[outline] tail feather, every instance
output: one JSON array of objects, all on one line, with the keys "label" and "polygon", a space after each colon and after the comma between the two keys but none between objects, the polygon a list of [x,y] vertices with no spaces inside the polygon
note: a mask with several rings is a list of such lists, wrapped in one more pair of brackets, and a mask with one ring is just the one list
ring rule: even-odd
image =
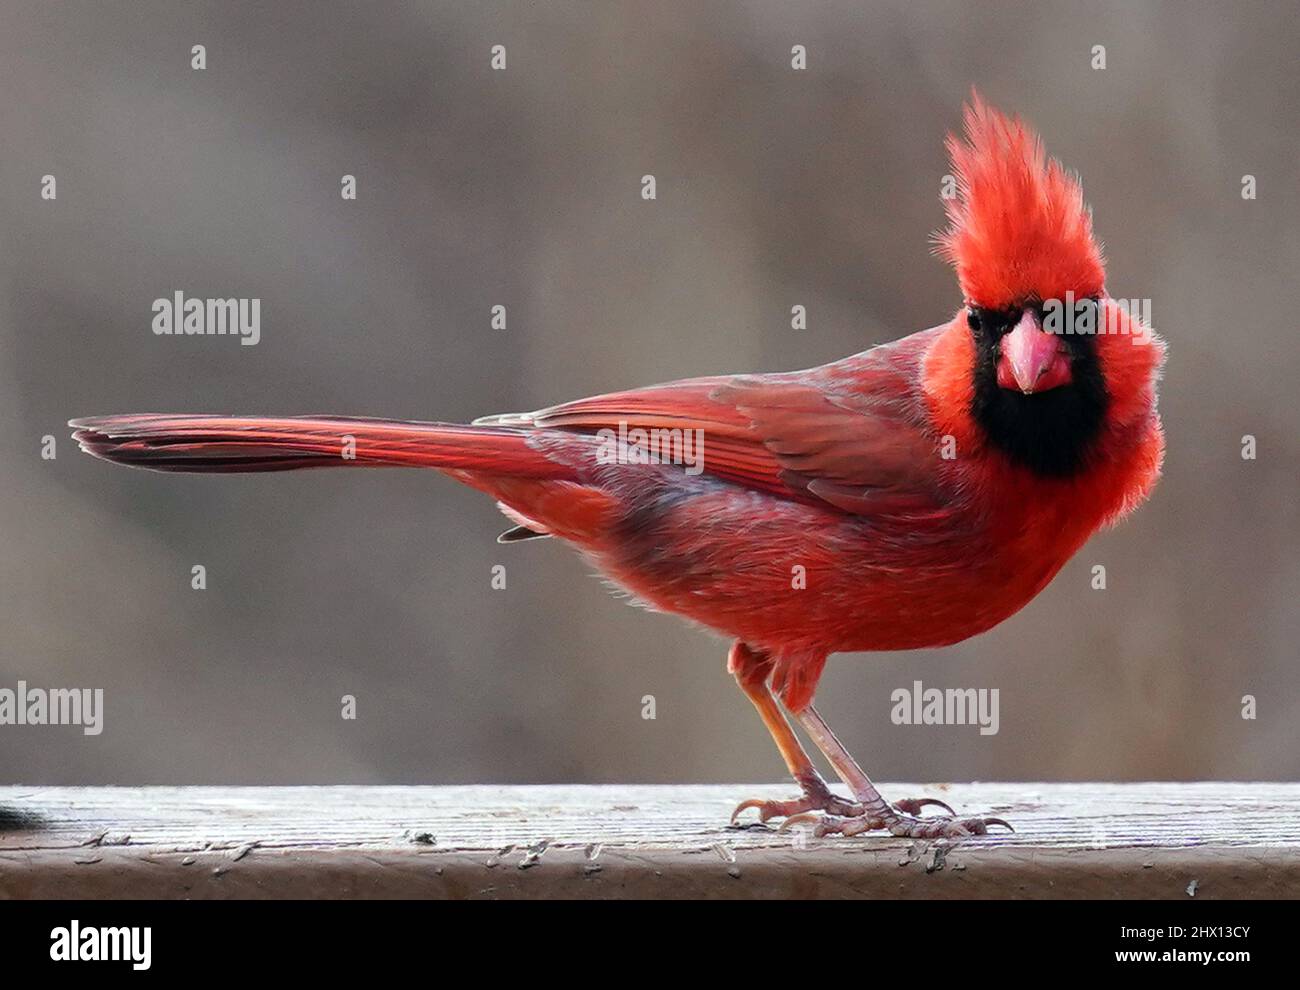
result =
[{"label": "tail feather", "polygon": [[190,414],[180,415],[130,414],[75,419],[69,423],[82,450],[104,460],[157,471],[207,473],[279,471],[318,467],[419,467],[531,478],[561,478],[569,472],[529,443],[529,429],[329,416],[281,417],[235,417]]}]

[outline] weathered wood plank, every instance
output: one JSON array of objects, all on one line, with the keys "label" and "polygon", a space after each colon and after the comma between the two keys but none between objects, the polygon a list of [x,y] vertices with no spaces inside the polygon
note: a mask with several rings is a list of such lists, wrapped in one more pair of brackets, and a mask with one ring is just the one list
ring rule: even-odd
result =
[{"label": "weathered wood plank", "polygon": [[492,897],[676,896],[753,897],[865,896],[869,897],[1186,896],[1208,897],[1300,896],[1300,784],[1133,784],[967,784],[940,788],[891,783],[886,794],[942,797],[963,814],[990,813],[1012,820],[1017,834],[918,844],[884,835],[816,840],[801,832],[727,828],[727,813],[742,796],[788,794],[790,785],[657,786],[137,788],[0,787],[0,897],[245,897],[249,896]]}]

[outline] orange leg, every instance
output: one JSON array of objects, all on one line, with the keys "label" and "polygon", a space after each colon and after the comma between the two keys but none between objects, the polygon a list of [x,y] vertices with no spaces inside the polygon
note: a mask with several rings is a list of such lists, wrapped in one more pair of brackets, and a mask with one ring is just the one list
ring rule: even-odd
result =
[{"label": "orange leg", "polygon": [[799,742],[767,685],[772,666],[770,657],[738,642],[732,645],[728,666],[741,688],[754,705],[777,746],[792,776],[802,791],[802,797],[786,801],[751,799],[741,802],[731,814],[733,824],[742,812],[750,808],[758,808],[760,823],[775,817],[787,817],[812,811],[826,811],[836,815],[855,816],[863,814],[860,806],[832,794],[823,778]]}]

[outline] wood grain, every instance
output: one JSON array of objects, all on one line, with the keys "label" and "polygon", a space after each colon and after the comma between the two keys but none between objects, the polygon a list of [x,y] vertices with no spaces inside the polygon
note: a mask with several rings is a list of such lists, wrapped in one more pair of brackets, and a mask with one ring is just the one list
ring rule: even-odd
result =
[{"label": "wood grain", "polygon": [[789,796],[790,785],[664,786],[366,787],[0,788],[0,897],[601,897],[925,897],[1300,897],[1300,783],[1028,784],[885,785],[886,795],[941,797],[962,814],[991,813],[1011,820],[1018,832],[952,842],[914,842],[880,834],[854,839],[813,839],[804,831],[727,827],[728,812],[744,796]]}]

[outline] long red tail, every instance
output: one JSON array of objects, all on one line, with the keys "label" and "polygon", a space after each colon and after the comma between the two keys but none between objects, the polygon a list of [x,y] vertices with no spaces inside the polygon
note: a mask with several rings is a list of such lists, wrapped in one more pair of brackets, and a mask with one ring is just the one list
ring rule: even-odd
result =
[{"label": "long red tail", "polygon": [[528,443],[530,430],[499,426],[481,426],[344,417],[235,417],[187,414],[181,415],[129,414],[75,419],[69,423],[82,450],[105,460],[156,471],[206,473],[276,471],[318,467],[419,467],[528,478],[559,478],[570,473]]}]

